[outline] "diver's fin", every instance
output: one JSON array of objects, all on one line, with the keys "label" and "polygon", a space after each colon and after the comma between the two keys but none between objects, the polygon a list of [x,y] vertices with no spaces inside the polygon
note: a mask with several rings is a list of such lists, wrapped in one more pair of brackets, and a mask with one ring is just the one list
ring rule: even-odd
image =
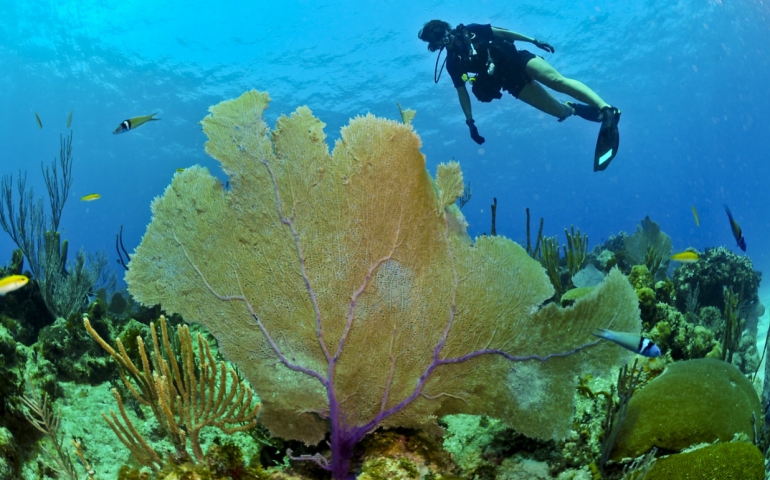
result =
[{"label": "diver's fin", "polygon": [[574,114],[586,120],[598,123],[602,121],[602,113],[599,108],[588,105],[567,101],[566,104],[573,108]]},{"label": "diver's fin", "polygon": [[619,132],[617,126],[620,119],[620,110],[614,107],[604,107],[601,112],[602,114],[602,125],[598,136],[595,153],[594,164],[594,171],[604,171],[617,153],[619,142]]}]

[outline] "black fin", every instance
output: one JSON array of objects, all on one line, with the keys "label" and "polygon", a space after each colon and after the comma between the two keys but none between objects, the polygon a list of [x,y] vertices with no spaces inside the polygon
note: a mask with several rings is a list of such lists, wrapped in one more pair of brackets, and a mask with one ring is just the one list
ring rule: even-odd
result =
[{"label": "black fin", "polygon": [[572,102],[565,102],[574,109],[574,114],[586,120],[598,123],[602,121],[602,113],[599,108],[588,105]]},{"label": "black fin", "polygon": [[594,162],[594,171],[602,171],[607,168],[616,155],[619,145],[619,132],[617,126],[620,119],[620,111],[614,107],[606,107],[602,111],[602,125],[597,140]]}]

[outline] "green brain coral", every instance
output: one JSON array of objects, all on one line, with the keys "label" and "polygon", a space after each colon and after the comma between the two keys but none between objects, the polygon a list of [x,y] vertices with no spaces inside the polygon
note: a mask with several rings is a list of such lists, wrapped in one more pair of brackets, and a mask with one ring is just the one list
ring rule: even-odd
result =
[{"label": "green brain coral", "polygon": [[744,442],[732,442],[712,445],[689,452],[670,456],[658,460],[644,479],[649,480],[695,480],[708,479],[731,480],[764,480],[764,459],[760,450],[754,445]]},{"label": "green brain coral", "polygon": [[674,451],[678,451],[700,443],[731,440],[735,434],[741,432],[753,438],[752,413],[756,416],[757,424],[762,425],[762,408],[758,397],[751,384],[736,367],[720,360],[706,358],[686,361],[669,365],[665,372],[632,397],[626,417],[621,426],[612,457],[617,460],[626,457],[636,457],[656,447]]}]

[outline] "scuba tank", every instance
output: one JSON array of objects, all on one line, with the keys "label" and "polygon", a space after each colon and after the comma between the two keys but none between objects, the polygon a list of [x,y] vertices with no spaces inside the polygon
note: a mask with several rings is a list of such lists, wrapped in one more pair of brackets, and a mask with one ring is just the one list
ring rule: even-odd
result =
[{"label": "scuba tank", "polygon": [[500,39],[494,39],[486,44],[487,54],[486,71],[477,75],[475,80],[472,85],[472,90],[477,99],[482,102],[490,102],[494,99],[502,98],[502,89],[509,75],[507,66],[517,54],[515,46],[510,42]]}]

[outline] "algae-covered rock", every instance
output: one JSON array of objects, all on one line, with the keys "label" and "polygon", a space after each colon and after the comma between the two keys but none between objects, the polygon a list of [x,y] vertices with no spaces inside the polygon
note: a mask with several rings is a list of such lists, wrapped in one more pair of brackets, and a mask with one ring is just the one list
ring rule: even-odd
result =
[{"label": "algae-covered rock", "polygon": [[[28,423],[24,418],[18,398],[23,395],[25,387],[25,377],[29,376],[25,369],[25,364],[31,355],[29,348],[14,340],[11,334],[0,324],[0,426],[7,428],[13,436],[17,436],[30,429]],[[9,450],[5,445],[13,443],[13,438],[7,440],[4,429],[0,429],[0,458],[7,456],[5,452]],[[7,468],[0,463],[0,472]],[[0,480],[6,477],[0,475]]]},{"label": "algae-covered rock", "polygon": [[636,291],[645,288],[652,288],[654,284],[652,275],[645,265],[634,265],[628,277],[629,281]]},{"label": "algae-covered rock", "polygon": [[758,425],[763,425],[762,408],[758,397],[751,384],[736,367],[717,359],[696,359],[669,365],[665,372],[632,397],[625,420],[622,424],[612,455],[613,459],[638,456],[654,448],[678,451],[696,444],[731,440],[736,433],[744,433],[752,439],[753,433],[752,413],[756,416]]},{"label": "algae-covered rock", "polygon": [[[719,338],[719,333],[702,325],[702,321],[698,316],[690,314],[686,315],[680,312],[674,307],[664,303],[658,302],[655,307],[656,311],[654,322],[655,327],[650,330],[650,337],[675,360],[688,360],[706,357],[718,347],[720,343],[714,338]],[[705,311],[714,307],[706,307],[700,311]],[[691,320],[699,323],[692,323],[687,320]],[[718,319],[719,315],[717,310],[716,314]]]},{"label": "algae-covered rock", "polygon": [[644,479],[649,480],[695,480],[708,479],[731,480],[764,480],[764,459],[760,450],[755,446],[746,442],[733,442],[716,444],[685,453],[677,454],[657,460],[654,466]]},{"label": "algae-covered rock", "polygon": [[442,420],[447,426],[446,433],[443,438],[443,448],[450,454],[464,476],[470,478],[477,477],[492,476],[496,467],[495,460],[505,455],[501,447],[510,448],[510,442],[501,442],[500,439],[508,439],[510,429],[501,421],[484,416],[466,415],[447,415]]},{"label": "algae-covered rock", "polygon": [[655,293],[651,288],[644,287],[636,290],[637,296],[639,303],[640,315],[642,320],[645,324],[650,325],[654,322],[656,315],[656,305],[657,303]]},{"label": "algae-covered rock", "polygon": [[665,303],[669,305],[674,305],[676,298],[676,293],[675,288],[673,283],[670,279],[666,278],[665,280],[661,280],[656,282],[654,287],[655,295],[658,301]]},{"label": "algae-covered rock", "polygon": [[357,478],[361,480],[393,479],[402,478],[423,478],[427,475],[434,475],[445,474],[456,468],[449,453],[442,448],[442,438],[419,431],[404,429],[391,429],[389,430],[379,430],[366,438],[361,445],[361,458],[364,462],[361,473]]},{"label": "algae-covered rock", "polygon": [[51,325],[44,328],[40,331],[38,345],[42,358],[51,362],[56,368],[58,374],[65,380],[72,380],[83,383],[104,381],[114,373],[114,368],[100,350],[99,346],[91,339],[81,325],[79,316],[74,315],[69,319],[59,318]]},{"label": "algae-covered rock", "polygon": [[617,259],[615,253],[609,250],[605,249],[598,255],[596,259],[602,271],[607,272],[617,265]]},{"label": "algae-covered rock", "polygon": [[419,468],[414,462],[409,459],[403,458],[398,459],[380,458],[367,460],[363,465],[361,474],[358,480],[401,480],[418,479],[421,477]]},{"label": "algae-covered rock", "polygon": [[7,429],[0,426],[0,480],[9,480],[18,478],[19,469],[21,461],[21,456],[15,444],[13,434]]}]

